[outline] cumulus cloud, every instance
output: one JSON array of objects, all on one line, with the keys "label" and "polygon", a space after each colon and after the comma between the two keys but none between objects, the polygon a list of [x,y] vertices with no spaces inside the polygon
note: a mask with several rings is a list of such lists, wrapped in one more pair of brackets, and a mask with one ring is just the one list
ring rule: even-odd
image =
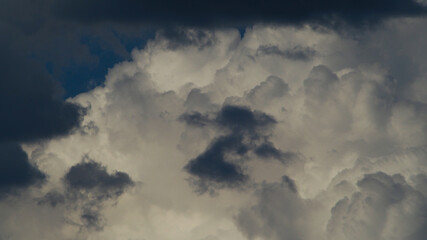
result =
[{"label": "cumulus cloud", "polygon": [[[315,31],[310,28],[255,26],[247,29],[243,39],[237,30],[183,30],[172,37],[165,37],[168,33],[160,33],[142,49],[133,51],[132,60],[120,63],[109,71],[104,85],[70,99],[88,109],[82,121],[83,129],[65,137],[23,145],[31,161],[50,178],[42,188],[34,188],[0,202],[1,217],[0,226],[2,238],[27,239],[32,235],[39,239],[175,239],[179,240],[220,239],[331,239],[421,239],[425,232],[426,133],[424,81],[426,74],[422,67],[426,62],[420,42],[426,36],[423,18],[387,21],[383,28],[361,34],[357,38],[345,37],[335,33]],[[263,46],[275,46],[282,52],[300,45],[315,52],[308,61],[260,52]],[[15,221],[28,227],[27,234],[12,226]],[[143,183],[129,192],[130,186],[138,182]],[[402,57],[407,58],[408,66],[402,65]],[[86,155],[97,161],[81,160]],[[213,190],[218,194],[197,194]],[[106,168],[121,170],[109,173]]]}]

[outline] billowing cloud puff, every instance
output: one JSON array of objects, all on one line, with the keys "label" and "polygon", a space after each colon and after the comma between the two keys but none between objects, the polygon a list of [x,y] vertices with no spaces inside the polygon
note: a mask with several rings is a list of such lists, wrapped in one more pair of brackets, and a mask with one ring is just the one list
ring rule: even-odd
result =
[{"label": "billowing cloud puff", "polygon": [[[355,38],[304,28],[257,26],[247,29],[242,38],[237,30],[223,29],[217,31],[194,29],[160,33],[142,49],[134,50],[130,61],[119,63],[110,70],[103,85],[69,100],[88,109],[79,129],[66,137],[22,146],[30,158],[48,177],[42,188],[31,188],[22,195],[13,195],[0,203],[0,227],[2,236],[20,240],[31,237],[41,239],[171,239],[184,240],[217,239],[330,239],[398,239],[419,240],[425,235],[426,173],[426,97],[423,88],[427,72],[421,67],[426,64],[425,51],[418,45],[426,34],[422,18],[387,22],[382,29],[366,32]],[[18,221],[29,227],[26,234],[11,226]],[[216,194],[197,194],[213,190]],[[104,207],[111,203],[115,207]]]},{"label": "billowing cloud puff", "polygon": [[328,235],[334,239],[358,239],[361,237],[365,239],[423,239],[426,233],[426,229],[427,219],[425,215],[426,211],[426,198],[421,192],[407,184],[404,178],[398,174],[390,176],[382,172],[368,174],[356,184],[360,190],[354,193],[350,198],[346,197],[338,202],[332,209],[332,215],[328,225]]}]

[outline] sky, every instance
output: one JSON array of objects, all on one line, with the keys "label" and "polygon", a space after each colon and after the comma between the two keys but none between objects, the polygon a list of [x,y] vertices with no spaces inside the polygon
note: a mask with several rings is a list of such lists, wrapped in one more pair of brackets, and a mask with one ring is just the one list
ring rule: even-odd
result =
[{"label": "sky", "polygon": [[221,1],[58,0],[1,0],[0,17],[0,185],[0,240],[254,240],[424,240],[427,233],[427,3],[422,0],[383,0]]}]

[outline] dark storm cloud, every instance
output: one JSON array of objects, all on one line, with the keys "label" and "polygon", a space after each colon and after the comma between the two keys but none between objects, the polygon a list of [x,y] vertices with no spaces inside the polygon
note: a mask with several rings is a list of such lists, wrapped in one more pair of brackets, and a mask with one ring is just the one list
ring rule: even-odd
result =
[{"label": "dark storm cloud", "polygon": [[65,102],[60,98],[61,87],[41,68],[35,63],[15,56],[9,51],[2,51],[0,48],[0,63],[2,66],[2,71],[0,71],[0,116],[0,141],[19,141],[28,142],[40,140],[68,134],[74,128],[79,126],[84,109],[76,104]]},{"label": "dark storm cloud", "polygon": [[2,146],[0,149],[0,159],[2,184],[2,192],[27,187],[35,183],[44,178],[44,174],[40,172],[37,168],[29,163],[27,155],[21,148],[18,143],[22,143],[35,142],[48,139],[55,137],[67,135],[80,125],[81,120],[85,110],[78,105],[63,101],[60,96],[61,88],[36,62],[28,60],[9,50],[0,49],[0,64],[3,68],[0,72],[0,143]]},{"label": "dark storm cloud", "polygon": [[13,143],[0,143],[0,199],[10,194],[15,194],[18,190],[27,188],[27,187],[43,182],[47,177],[35,166],[30,163],[26,153],[22,149],[19,144]]},{"label": "dark storm cloud", "polygon": [[195,111],[190,113],[186,113],[182,115],[179,119],[189,125],[198,126],[202,127],[208,125],[213,125],[221,128],[228,129],[234,132],[239,132],[244,131],[253,133],[263,127],[269,127],[276,124],[276,120],[271,116],[261,112],[257,111],[253,111],[247,107],[228,105],[224,105],[219,112],[218,111],[212,119],[207,115]]},{"label": "dark storm cloud", "polygon": [[276,124],[276,120],[273,117],[261,112],[257,111],[253,111],[246,107],[226,105],[221,110],[218,114],[215,120],[220,126],[224,127],[237,132],[243,131],[247,131],[253,133],[257,130],[263,127],[268,127]]},{"label": "dark storm cloud", "polygon": [[101,2],[93,0],[66,0],[57,5],[58,15],[82,22],[108,22],[139,23],[157,25],[217,26],[244,25],[258,23],[301,24],[305,22],[332,26],[344,23],[355,26],[379,22],[383,19],[392,17],[424,15],[427,9],[413,0],[351,0],[347,1],[337,0],[322,1],[318,0],[286,1],[271,0],[267,1],[184,1],[186,2],[172,0],[150,1],[126,0],[122,1],[110,0]]},{"label": "dark storm cloud", "polygon": [[52,207],[60,206],[64,206],[71,211],[79,214],[81,223],[72,223],[79,225],[83,228],[99,231],[103,229],[106,221],[102,213],[106,203],[113,201],[117,201],[120,196],[129,188],[135,184],[128,174],[123,172],[117,171],[113,173],[108,173],[106,168],[99,163],[85,156],[81,162],[71,167],[65,175],[63,181],[65,188],[63,192],[57,191],[52,191],[46,194],[43,198],[37,199],[38,205],[48,205]]},{"label": "dark storm cloud", "polygon": [[256,54],[261,55],[275,55],[288,59],[298,61],[308,61],[312,59],[316,55],[316,51],[313,49],[309,47],[296,46],[292,48],[283,50],[281,49],[277,46],[269,45],[261,45],[257,50]]},{"label": "dark storm cloud", "polygon": [[96,193],[99,199],[105,199],[118,197],[123,193],[125,189],[133,185],[134,183],[127,173],[121,172],[116,172],[112,174],[109,174],[104,166],[99,163],[92,160],[88,160],[90,161],[85,161],[71,167],[64,177],[64,181],[69,188],[70,191],[89,192]]},{"label": "dark storm cloud", "polygon": [[248,149],[242,141],[243,136],[237,134],[235,135],[231,134],[226,136],[220,137],[214,140],[204,153],[200,154],[199,156],[192,160],[185,166],[185,170],[192,175],[198,177],[201,183],[196,186],[200,187],[196,190],[203,193],[210,189],[202,188],[202,186],[209,187],[209,182],[213,182],[215,186],[220,188],[225,187],[237,187],[245,182],[248,178],[238,164],[227,161],[228,155],[235,154],[241,157],[247,153]]},{"label": "dark storm cloud", "polygon": [[[0,143],[8,142],[29,143],[36,142],[70,134],[73,130],[79,127],[85,110],[78,105],[63,100],[64,90],[56,79],[61,73],[55,74],[63,66],[70,64],[85,64],[98,61],[90,53],[87,45],[81,43],[82,33],[86,28],[66,23],[55,18],[52,14],[52,5],[55,1],[47,0],[17,2],[12,0],[4,0],[0,9],[0,59],[1,70],[0,75]],[[94,36],[97,31],[91,31]]]},{"label": "dark storm cloud", "polygon": [[106,220],[103,217],[102,212],[105,202],[109,200],[116,200],[123,194],[125,190],[134,185],[133,181],[127,173],[117,171],[113,173],[108,173],[106,168],[99,163],[85,157],[82,162],[71,167],[64,177],[64,181],[66,188],[65,196],[69,205],[77,205],[80,212],[80,218],[82,222],[82,226],[88,229],[93,229],[97,231],[102,230]]},{"label": "dark storm cloud", "polygon": [[284,153],[275,147],[269,140],[269,130],[277,123],[273,117],[258,111],[253,111],[247,107],[226,105],[212,117],[202,114],[198,112],[188,113],[181,116],[180,120],[186,122],[189,126],[202,127],[212,126],[225,131],[226,135],[215,138],[209,145],[206,150],[187,164],[184,169],[195,178],[190,179],[191,183],[196,186],[196,191],[200,193],[208,192],[212,193],[215,189],[226,188],[238,188],[243,186],[249,178],[244,172],[241,165],[243,160],[247,159],[252,151],[256,156],[263,158],[273,158],[285,162],[288,153]]}]

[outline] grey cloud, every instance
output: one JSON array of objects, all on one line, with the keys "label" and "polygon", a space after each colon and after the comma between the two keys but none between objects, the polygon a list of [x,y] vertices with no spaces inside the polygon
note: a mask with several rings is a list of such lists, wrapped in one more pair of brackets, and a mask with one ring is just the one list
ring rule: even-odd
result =
[{"label": "grey cloud", "polygon": [[320,65],[313,68],[308,78],[304,80],[304,90],[306,98],[305,99],[308,104],[316,104],[317,102],[321,103],[325,101],[330,96],[333,89],[333,85],[339,81],[338,77],[327,67],[322,65]]},{"label": "grey cloud", "polygon": [[425,238],[427,222],[427,202],[425,196],[408,184],[402,176],[398,174],[391,176],[381,172],[368,174],[357,183],[359,190],[349,198],[344,198],[338,202],[333,208],[331,212],[332,216],[328,224],[328,233],[331,238],[336,239],[378,239],[403,239],[420,240]]},{"label": "grey cloud", "polygon": [[422,193],[426,198],[427,200],[427,175],[423,174],[418,174],[414,176],[413,176],[411,180],[414,182],[415,188],[416,189]]},{"label": "grey cloud", "polygon": [[[256,195],[258,200],[255,205],[241,209],[235,219],[238,227],[248,239],[288,239],[292,240],[303,239],[331,239],[350,240],[363,239],[372,240],[401,239],[420,240],[425,238],[427,219],[427,201],[422,189],[418,189],[419,184],[410,185],[401,174],[389,175],[382,172],[378,172],[364,175],[357,183],[357,189],[347,197],[340,199],[332,208],[330,214],[319,214],[323,206],[332,195],[326,196],[322,194],[314,198],[308,199],[301,198],[297,192],[295,182],[287,176],[283,176],[281,183],[263,183],[258,189]],[[415,176],[416,182],[420,182],[426,178],[423,174]],[[326,233],[324,229],[325,217],[329,218]]]},{"label": "grey cloud", "polygon": [[80,217],[82,221],[84,226],[89,229],[96,229],[94,230],[99,231],[103,230],[103,225],[105,225],[105,218],[103,217],[98,209],[88,208],[84,208],[82,213]]},{"label": "grey cloud", "polygon": [[256,52],[257,55],[276,55],[286,59],[297,61],[309,61],[313,59],[316,55],[317,53],[315,49],[308,47],[299,46],[299,45],[295,46],[295,47],[282,50],[278,46],[270,45],[263,45],[259,46]]},{"label": "grey cloud", "polygon": [[180,120],[191,126],[203,127],[208,125],[211,124],[212,124],[212,120],[207,116],[202,114],[199,112],[193,112],[189,113],[185,113],[179,117],[179,121]]},{"label": "grey cloud", "polygon": [[58,205],[64,204],[66,200],[65,195],[57,191],[53,191],[49,192],[41,198],[37,199],[36,198],[38,205],[49,205],[53,207],[55,207]]},{"label": "grey cloud", "polygon": [[313,222],[309,215],[315,205],[301,198],[296,190],[296,186],[293,180],[287,176],[283,176],[282,181],[278,183],[263,183],[258,189],[256,193],[257,203],[253,206],[241,209],[235,220],[238,227],[249,240],[261,238],[263,239],[282,240],[314,239],[311,231],[313,230],[312,226]]},{"label": "grey cloud", "polygon": [[245,94],[245,98],[252,104],[257,107],[262,108],[266,106],[274,100],[283,97],[288,94],[289,90],[289,85],[280,78],[276,76],[269,76],[266,80],[262,82],[258,85],[253,88]]},{"label": "grey cloud", "polygon": [[204,111],[204,110],[212,108],[212,104],[208,94],[207,93],[203,93],[200,89],[196,88],[193,88],[189,93],[185,102],[185,106],[188,110],[193,111]]},{"label": "grey cloud", "polygon": [[267,158],[270,157],[274,158],[279,159],[282,157],[282,152],[277,149],[271,142],[266,142],[255,149],[255,154],[261,157]]},{"label": "grey cloud", "polygon": [[67,173],[64,177],[64,181],[71,191],[89,192],[93,192],[97,194],[100,199],[105,199],[117,197],[121,195],[127,187],[131,186],[134,184],[129,175],[123,172],[116,172],[110,175],[106,170],[101,164],[91,160],[88,161],[83,162],[71,167]]},{"label": "grey cloud", "polygon": [[263,158],[273,158],[278,159],[284,162],[290,153],[284,153],[275,147],[269,140],[269,129],[275,125],[276,121],[273,117],[258,111],[253,111],[246,107],[226,105],[214,116],[210,117],[197,112],[182,115],[180,119],[191,126],[203,127],[207,127],[211,126],[226,131],[226,135],[215,138],[202,154],[193,159],[185,166],[185,170],[193,176],[190,181],[196,188],[199,193],[212,192],[216,189],[226,188],[237,188],[241,187],[247,182],[249,178],[243,170],[242,161],[248,158],[248,154],[253,151],[256,156]]},{"label": "grey cloud", "polygon": [[248,149],[242,142],[242,135],[227,135],[229,136],[220,137],[214,141],[204,152],[194,159],[189,162],[185,167],[185,170],[192,175],[197,177],[197,180],[190,180],[196,186],[196,191],[200,193],[211,192],[216,188],[233,187],[239,187],[247,181],[248,177],[237,163],[233,163],[227,160],[230,154],[235,154],[241,157],[247,153]]},{"label": "grey cloud", "polygon": [[134,185],[134,183],[127,173],[117,171],[111,174],[107,172],[106,168],[99,163],[89,159],[85,159],[81,162],[71,167],[64,177],[64,181],[66,189],[65,195],[69,205],[77,205],[81,210],[80,217],[85,228],[97,230],[98,231],[102,230],[106,220],[102,215],[102,211],[104,207],[104,202],[111,200],[116,200],[123,194],[125,190]]},{"label": "grey cloud", "polygon": [[269,141],[265,141],[265,142],[261,144],[254,149],[254,153],[258,156],[262,158],[268,159],[268,158],[281,160],[281,162],[285,164],[295,160],[296,160],[300,159],[297,153],[289,152],[284,152],[275,147],[273,143]]},{"label": "grey cloud", "polygon": [[52,207],[64,206],[72,212],[76,212],[80,217],[81,223],[73,223],[83,228],[91,230],[101,231],[106,222],[102,212],[106,203],[110,201],[115,201],[129,188],[135,184],[128,174],[121,172],[108,173],[106,167],[97,162],[85,157],[83,161],[71,167],[65,175],[63,179],[65,189],[63,193],[55,190],[47,193],[44,197],[36,200],[39,205],[48,205]]},{"label": "grey cloud", "polygon": [[94,121],[91,121],[86,124],[80,127],[79,130],[80,134],[85,135],[95,135],[99,132],[99,128],[95,123]]}]

